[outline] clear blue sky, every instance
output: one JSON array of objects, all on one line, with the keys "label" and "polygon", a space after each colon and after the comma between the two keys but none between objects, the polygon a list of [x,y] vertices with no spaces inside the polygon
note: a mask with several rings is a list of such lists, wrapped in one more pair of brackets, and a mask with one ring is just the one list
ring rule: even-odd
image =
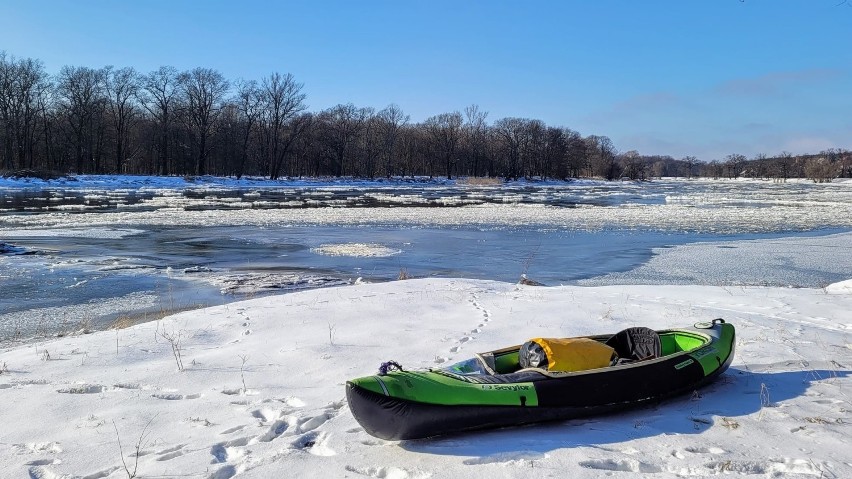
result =
[{"label": "clear blue sky", "polygon": [[491,121],[510,116],[541,119],[549,125],[570,127],[584,135],[609,135],[618,151],[637,150],[642,154],[695,155],[706,162],[735,152],[743,155],[816,152],[831,147],[852,148],[852,0],[563,0],[559,1],[397,0],[387,1],[125,0],[0,0],[0,49],[15,56],[41,59],[51,74],[65,65],[133,67],[145,73],[165,64],[185,69],[201,66],[217,69],[230,79],[260,79],[273,72],[292,73],[303,84],[310,110],[318,111],[342,102],[379,109],[395,102],[416,122],[477,103]]}]

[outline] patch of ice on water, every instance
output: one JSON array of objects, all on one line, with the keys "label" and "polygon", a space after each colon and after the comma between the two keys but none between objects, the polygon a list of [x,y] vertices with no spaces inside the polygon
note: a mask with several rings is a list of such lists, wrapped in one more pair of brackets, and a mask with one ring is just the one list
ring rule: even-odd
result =
[{"label": "patch of ice on water", "polygon": [[111,239],[118,239],[130,236],[144,233],[144,230],[126,228],[92,227],[88,228],[52,228],[48,229],[36,228],[32,229],[28,228],[6,229],[0,230],[0,237],[14,237],[21,238],[44,237],[67,237],[88,238]]},{"label": "patch of ice on water", "polygon": [[349,284],[349,281],[328,276],[305,275],[281,273],[213,273],[209,274],[199,273],[195,279],[204,280],[219,287],[222,294],[239,295],[245,295],[278,291],[288,291]]},{"label": "patch of ice on water", "polygon": [[383,245],[372,243],[342,243],[340,244],[325,244],[311,249],[313,253],[331,256],[371,257],[387,257],[396,255],[401,253],[401,250],[390,248]]}]

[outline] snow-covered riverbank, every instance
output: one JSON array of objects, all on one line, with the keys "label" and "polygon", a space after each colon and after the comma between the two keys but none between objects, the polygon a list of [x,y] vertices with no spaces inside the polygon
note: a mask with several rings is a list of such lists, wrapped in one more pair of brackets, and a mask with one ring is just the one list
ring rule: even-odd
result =
[{"label": "snow-covered riverbank", "polygon": [[[822,289],[686,286],[531,287],[484,281],[433,279],[338,287],[274,296],[178,314],[153,323],[30,344],[0,353],[0,397],[4,406],[0,466],[8,477],[126,477],[122,460],[141,477],[380,477],[384,478],[469,477],[478,478],[543,476],[589,478],[623,472],[652,474],[656,477],[845,477],[852,476],[850,370],[852,363],[852,290],[847,282]],[[413,442],[385,442],[368,436],[353,419],[344,400],[344,381],[373,372],[381,362],[393,359],[410,368],[436,366],[541,335],[566,336],[613,332],[627,326],[674,327],[722,316],[738,327],[737,354],[731,369],[715,383],[691,396],[616,415]],[[180,343],[180,373],[169,338]]]}]

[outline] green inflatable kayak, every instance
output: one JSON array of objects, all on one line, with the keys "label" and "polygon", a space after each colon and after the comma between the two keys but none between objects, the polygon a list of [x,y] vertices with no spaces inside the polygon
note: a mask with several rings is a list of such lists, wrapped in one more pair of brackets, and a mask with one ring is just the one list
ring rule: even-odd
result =
[{"label": "green inflatable kayak", "polygon": [[521,367],[526,361],[526,344],[478,354],[473,358],[448,367],[414,371],[405,370],[394,362],[383,364],[378,374],[350,380],[345,384],[348,404],[355,418],[369,434],[387,440],[415,439],[479,429],[511,426],[538,422],[567,419],[604,413],[691,392],[713,380],[728,368],[734,358],[735,328],[721,318],[689,327],[656,331],[645,328],[633,328],[613,334],[585,337],[612,347],[614,352],[612,362],[603,367],[577,371],[554,371],[539,367]]}]

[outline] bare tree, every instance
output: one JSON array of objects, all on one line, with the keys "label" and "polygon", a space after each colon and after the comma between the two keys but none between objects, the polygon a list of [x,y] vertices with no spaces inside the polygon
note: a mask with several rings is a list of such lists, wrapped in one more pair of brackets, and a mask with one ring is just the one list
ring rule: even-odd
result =
[{"label": "bare tree", "polygon": [[322,133],[322,140],[328,151],[327,155],[332,164],[331,171],[337,176],[343,176],[350,173],[351,161],[354,156],[357,139],[363,129],[368,118],[373,115],[373,110],[369,108],[359,108],[350,103],[348,104],[340,104],[320,113]]},{"label": "bare tree", "polygon": [[0,166],[10,169],[16,167],[32,167],[34,159],[35,138],[39,108],[49,86],[48,78],[40,61],[29,59],[15,59],[15,57],[7,57],[5,52],[0,51],[0,121],[3,125],[0,135],[3,139],[2,160]]},{"label": "bare tree", "polygon": [[691,179],[698,159],[694,156],[684,156],[681,160],[684,164],[686,170],[687,178]]},{"label": "bare tree", "polygon": [[456,153],[457,147],[461,136],[462,116],[458,111],[450,113],[444,113],[428,118],[424,124],[429,134],[436,153],[444,162],[447,179],[452,179],[453,166],[457,160]]},{"label": "bare tree", "polygon": [[162,175],[170,174],[169,134],[174,116],[179,94],[178,83],[178,73],[176,68],[165,66],[146,75],[142,80],[142,89],[138,91],[141,102],[145,108],[153,117],[157,124],[159,141],[158,156],[156,171]]},{"label": "bare tree", "polygon": [[219,71],[199,67],[179,75],[179,83],[186,102],[186,117],[191,138],[195,144],[195,175],[207,175],[207,163],[210,145],[210,139],[216,125],[216,121],[229,88],[229,83]]},{"label": "bare tree", "polygon": [[244,173],[249,152],[251,139],[257,124],[263,111],[263,94],[256,81],[238,82],[236,96],[233,101],[236,105],[240,115],[240,120],[242,131],[239,160],[236,166],[236,174],[239,179]]},{"label": "bare tree", "polygon": [[490,176],[494,174],[494,168],[489,159],[487,144],[488,140],[488,126],[486,120],[488,112],[481,111],[478,105],[472,104],[464,109],[465,121],[463,128],[463,146],[467,153],[469,160],[469,169],[468,174],[475,176],[479,176],[484,165],[484,176]]},{"label": "bare tree", "polygon": [[522,175],[521,164],[521,155],[523,150],[523,146],[526,141],[527,130],[526,126],[527,120],[519,118],[503,118],[495,122],[494,127],[497,134],[501,141],[501,148],[504,167],[504,174],[507,178],[516,179]]},{"label": "bare tree", "polygon": [[138,111],[135,101],[138,97],[140,86],[140,76],[134,69],[128,67],[115,70],[110,66],[105,68],[104,80],[109,109],[115,135],[116,155],[114,161],[114,172],[119,173],[123,171],[122,165],[129,155],[130,132],[136,122]]},{"label": "bare tree", "polygon": [[632,180],[644,180],[647,172],[647,163],[643,161],[637,150],[631,150],[620,155],[622,163],[623,176],[626,176]]},{"label": "bare tree", "polygon": [[104,101],[103,93],[104,81],[104,70],[98,70],[86,67],[65,66],[61,69],[57,81],[58,95],[63,109],[68,120],[67,124],[73,146],[77,172],[94,171],[99,171],[99,154],[96,150],[101,121],[100,114]]},{"label": "bare tree", "polygon": [[274,179],[278,177],[286,155],[297,137],[292,135],[303,130],[297,126],[304,125],[304,122],[297,122],[294,129],[291,121],[302,111],[306,109],[305,101],[306,96],[302,91],[303,85],[295,81],[293,75],[289,74],[282,75],[278,73],[273,73],[262,81],[261,93],[263,102],[263,117],[262,124],[265,131],[264,137],[268,143],[267,152],[270,178]]},{"label": "bare tree", "polygon": [[580,133],[564,127],[564,133],[567,145],[566,157],[568,176],[574,178],[579,177],[588,160],[588,145]]},{"label": "bare tree", "polygon": [[404,114],[400,107],[395,104],[391,104],[377,113],[376,118],[379,122],[379,127],[381,138],[380,160],[383,166],[385,175],[389,178],[394,174],[395,153],[399,136],[401,129],[410,121],[410,116]]},{"label": "bare tree", "polygon": [[725,167],[728,171],[728,177],[738,179],[742,171],[743,165],[746,160],[745,156],[741,154],[731,154],[726,156]]}]

